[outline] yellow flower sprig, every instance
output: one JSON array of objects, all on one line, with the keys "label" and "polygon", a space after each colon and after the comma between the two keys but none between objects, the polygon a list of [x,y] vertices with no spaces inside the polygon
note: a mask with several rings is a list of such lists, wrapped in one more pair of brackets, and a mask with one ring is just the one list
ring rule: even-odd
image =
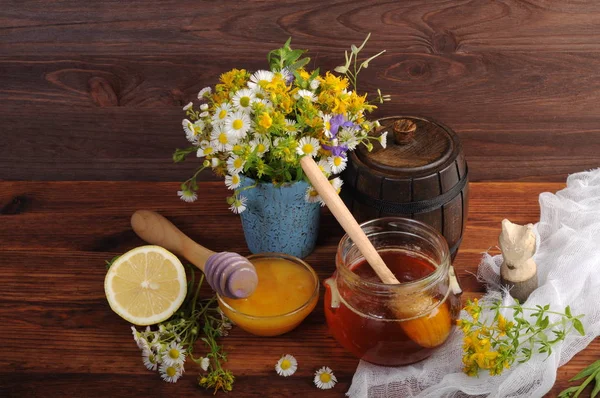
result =
[{"label": "yellow flower sprig", "polygon": [[[468,301],[464,309],[472,320],[460,319],[457,324],[464,334],[463,345],[463,371],[470,376],[477,376],[481,370],[486,370],[492,375],[498,375],[512,366],[515,361],[522,363],[528,361],[534,353],[545,353],[549,356],[552,352],[552,346],[565,339],[566,335],[574,329],[584,336],[584,329],[580,319],[583,315],[573,316],[568,305],[563,312],[550,311],[550,305],[542,306],[538,305],[534,308],[523,307],[519,302],[511,306],[505,306],[499,301],[488,307],[482,306],[477,299]],[[484,308],[490,309],[494,315],[492,319],[481,319]],[[501,314],[501,310],[512,310],[512,320],[508,320]],[[551,323],[550,316],[559,318]]]}]

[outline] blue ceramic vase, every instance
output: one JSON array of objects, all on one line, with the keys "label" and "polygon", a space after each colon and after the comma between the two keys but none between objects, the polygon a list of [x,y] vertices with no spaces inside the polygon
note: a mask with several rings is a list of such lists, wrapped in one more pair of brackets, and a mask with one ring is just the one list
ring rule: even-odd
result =
[{"label": "blue ceramic vase", "polygon": [[[239,194],[247,198],[246,209],[240,214],[245,238],[249,249],[252,253],[271,252],[279,252],[302,258],[308,256],[314,249],[318,233],[320,217],[320,203],[309,203],[305,201],[305,192],[309,185],[305,180],[292,183],[276,186],[271,183],[259,183],[254,187],[243,191]],[[242,176],[240,188],[253,185],[255,180]]]}]

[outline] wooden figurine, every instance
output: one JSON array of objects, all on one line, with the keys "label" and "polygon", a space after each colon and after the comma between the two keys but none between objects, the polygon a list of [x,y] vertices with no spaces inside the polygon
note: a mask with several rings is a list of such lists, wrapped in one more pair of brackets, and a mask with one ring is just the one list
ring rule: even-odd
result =
[{"label": "wooden figurine", "polygon": [[499,243],[503,258],[503,262],[500,269],[501,283],[508,288],[511,296],[518,300],[522,303],[526,301],[532,291],[538,287],[537,268],[536,264],[532,258],[536,250],[536,239],[532,224],[528,224],[524,226],[513,223],[506,219],[502,220],[502,231],[499,237]]}]

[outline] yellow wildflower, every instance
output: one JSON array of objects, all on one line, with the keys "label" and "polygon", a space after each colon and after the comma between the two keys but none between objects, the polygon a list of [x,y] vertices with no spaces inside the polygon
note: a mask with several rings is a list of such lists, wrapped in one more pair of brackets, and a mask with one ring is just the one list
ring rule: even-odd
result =
[{"label": "yellow wildflower", "polygon": [[264,128],[267,129],[271,127],[272,125],[273,120],[267,112],[263,112],[259,117],[259,125]]},{"label": "yellow wildflower", "polygon": [[341,92],[348,87],[348,79],[344,77],[339,77],[334,75],[328,71],[324,77],[319,76],[318,79],[319,79],[322,90],[328,90],[337,93]]}]

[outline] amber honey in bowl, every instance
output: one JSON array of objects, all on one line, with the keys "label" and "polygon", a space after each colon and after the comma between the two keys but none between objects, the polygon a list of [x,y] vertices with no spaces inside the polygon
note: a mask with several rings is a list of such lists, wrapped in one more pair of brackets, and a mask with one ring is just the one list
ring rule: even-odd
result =
[{"label": "amber honey in bowl", "polygon": [[[413,363],[425,358],[438,346],[444,343],[451,331],[460,307],[460,301],[449,287],[449,259],[445,242],[441,236],[439,241],[430,228],[412,220],[400,221],[396,218],[376,220],[363,224],[363,228],[387,265],[401,283],[397,285],[384,285],[346,236],[339,245],[336,261],[337,272],[325,282],[325,313],[330,332],[340,344],[357,357],[376,364],[392,366]],[[445,244],[440,250],[436,249],[437,243]]]},{"label": "amber honey in bowl", "polygon": [[220,308],[229,319],[243,329],[253,334],[264,336],[273,336],[285,333],[295,328],[314,308],[318,300],[319,282],[316,274],[312,268],[303,261],[295,257],[276,253],[264,253],[247,257],[255,266],[258,278],[258,284],[255,291],[250,297],[243,299],[232,299],[218,296]]}]

